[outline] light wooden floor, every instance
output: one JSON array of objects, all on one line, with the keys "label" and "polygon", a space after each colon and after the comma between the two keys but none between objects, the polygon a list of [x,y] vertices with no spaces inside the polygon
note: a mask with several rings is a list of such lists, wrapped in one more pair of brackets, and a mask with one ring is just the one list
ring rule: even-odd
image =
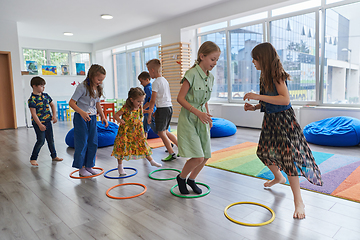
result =
[{"label": "light wooden floor", "polygon": [[[360,204],[353,202],[304,190],[301,191],[306,205],[306,220],[296,220],[292,218],[293,206],[291,189],[286,185],[276,185],[270,191],[263,188],[263,180],[208,167],[204,168],[197,180],[211,186],[211,193],[205,197],[194,199],[184,199],[173,196],[169,191],[176,181],[157,181],[149,179],[148,174],[157,168],[150,166],[146,160],[141,160],[126,162],[124,166],[135,167],[139,173],[133,177],[120,180],[106,178],[102,176],[87,180],[71,179],[68,174],[74,170],[71,166],[74,149],[68,148],[64,141],[67,132],[73,125],[69,122],[58,122],[54,127],[56,148],[59,156],[64,158],[64,162],[52,163],[46,144],[42,149],[39,158],[39,167],[30,167],[29,159],[35,140],[34,129],[0,130],[0,239],[128,239],[172,239],[252,239],[257,240],[308,239],[360,239]],[[228,220],[223,213],[225,207],[232,203],[240,201],[251,201],[264,204],[272,208],[276,214],[276,218],[271,224],[260,227],[249,227],[236,224]],[[149,190],[143,195],[129,200],[117,200],[108,198],[105,194],[107,189],[117,184],[133,182],[145,184]],[[214,151],[248,141],[257,142],[260,131],[255,129],[238,128],[237,135],[225,138],[212,139],[212,150]],[[229,211],[230,216],[244,222],[262,222],[271,218],[268,211],[256,206],[233,206]],[[116,167],[116,159],[110,156],[113,147],[105,147],[98,150],[96,165],[108,170]],[[311,150],[349,155],[359,155],[359,147],[343,148],[312,146]],[[125,186],[112,190],[112,195],[129,196],[142,192],[142,188],[138,186]],[[186,159],[180,158],[172,162],[163,163],[163,168],[172,168],[181,169]],[[153,149],[153,157],[158,161],[166,155],[163,148]],[[154,173],[154,177],[171,177],[177,174],[174,170]]]}]

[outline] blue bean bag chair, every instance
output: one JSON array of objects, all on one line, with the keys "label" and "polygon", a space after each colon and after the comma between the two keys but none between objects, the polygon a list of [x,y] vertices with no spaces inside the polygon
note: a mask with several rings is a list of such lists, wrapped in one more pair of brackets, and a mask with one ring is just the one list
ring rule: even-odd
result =
[{"label": "blue bean bag chair", "polygon": [[230,121],[222,118],[212,118],[213,124],[212,128],[210,130],[210,134],[212,138],[230,136],[235,134],[237,130],[236,125]]},{"label": "blue bean bag chair", "polygon": [[[112,122],[108,121],[109,126],[106,128],[104,124],[100,121],[97,122],[98,138],[98,147],[102,147],[109,146],[113,145],[117,134],[118,129],[118,125]],[[67,134],[65,140],[66,144],[70,147],[74,148],[74,128],[72,128]]]},{"label": "blue bean bag chair", "polygon": [[159,138],[159,136],[153,132],[154,131],[150,128],[149,132],[148,133],[148,138],[147,136],[148,139]]},{"label": "blue bean bag chair", "polygon": [[[153,131],[150,127],[150,130],[149,130],[147,139],[159,138],[159,136],[153,132]],[[170,133],[171,129],[170,126],[169,126],[168,130]]]},{"label": "blue bean bag chair", "polygon": [[322,120],[311,123],[304,127],[303,133],[305,137],[308,142],[320,145],[333,146],[354,146],[360,144],[360,120],[355,118],[343,116],[339,116],[337,117],[327,118]]}]

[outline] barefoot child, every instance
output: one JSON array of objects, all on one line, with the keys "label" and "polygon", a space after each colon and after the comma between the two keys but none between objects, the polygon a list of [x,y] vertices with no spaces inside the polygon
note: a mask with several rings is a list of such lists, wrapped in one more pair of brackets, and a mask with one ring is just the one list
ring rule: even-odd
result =
[{"label": "barefoot child", "polygon": [[[198,50],[197,59],[193,67],[187,71],[181,81],[182,85],[178,95],[177,100],[182,107],[179,117],[177,131],[178,135],[179,151],[180,156],[189,158],[183,168],[181,172],[177,177],[178,186],[181,194],[189,194],[186,183],[192,188],[195,193],[201,194],[202,190],[195,184],[195,179],[205,165],[206,161],[211,157],[210,134],[210,129],[212,125],[211,115],[209,113],[208,104],[211,94],[212,87],[214,83],[214,77],[210,72],[216,65],[221,53],[220,49],[214,42],[208,41],[202,44]],[[188,174],[190,174],[189,178],[185,181]]]},{"label": "barefoot child", "polygon": [[123,166],[123,160],[141,159],[145,158],[149,161],[152,166],[160,167],[163,165],[153,160],[151,156],[152,152],[150,147],[145,137],[142,120],[143,116],[143,111],[142,106],[145,96],[145,92],[141,88],[137,87],[135,88],[131,88],[128,94],[128,97],[123,107],[116,113],[114,117],[119,124],[118,134],[117,135],[114,142],[114,147],[111,155],[115,157],[118,161],[118,171],[120,176],[126,175]]},{"label": "barefoot child", "polygon": [[280,171],[284,171],[287,174],[294,198],[295,210],[293,216],[295,218],[301,219],[305,218],[305,206],[301,196],[299,180],[299,176],[303,176],[310,182],[316,185],[322,186],[321,172],[315,162],[315,160],[304,136],[301,128],[296,119],[291,104],[287,84],[290,76],[283,68],[278,55],[274,47],[269,43],[263,43],[256,46],[252,51],[253,62],[257,70],[261,70],[260,81],[260,95],[252,92],[245,94],[244,100],[259,100],[259,104],[253,105],[246,102],[244,106],[244,111],[260,109],[264,114],[262,128],[257,151],[257,155],[262,162],[269,168],[274,175],[274,179],[265,183],[263,187],[270,187],[278,183],[284,183],[287,181]]},{"label": "barefoot child", "polygon": [[[30,158],[30,163],[34,166],[38,166],[37,159],[40,151],[46,139],[51,155],[52,161],[62,161],[63,159],[58,157],[55,148],[53,134],[52,125],[51,120],[54,124],[57,122],[56,113],[56,108],[53,102],[51,97],[46,93],[44,93],[45,85],[46,83],[44,79],[38,76],[32,78],[30,84],[33,89],[33,91],[28,101],[28,106],[29,106],[32,118],[32,124],[34,128],[36,134],[37,140],[33,149],[32,154]],[[51,115],[50,107],[51,107],[52,113]]]}]

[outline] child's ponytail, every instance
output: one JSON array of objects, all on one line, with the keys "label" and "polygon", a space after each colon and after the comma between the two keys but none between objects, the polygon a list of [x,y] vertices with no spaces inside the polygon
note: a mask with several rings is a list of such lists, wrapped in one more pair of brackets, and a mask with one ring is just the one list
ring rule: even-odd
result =
[{"label": "child's ponytail", "polygon": [[97,96],[95,96],[95,94],[92,88],[92,79],[99,74],[107,75],[106,74],[106,70],[100,65],[96,64],[92,64],[89,70],[88,71],[86,79],[83,82],[87,90],[87,94],[88,92],[91,98],[93,98],[99,97],[103,96],[103,89],[102,85],[97,86]]}]

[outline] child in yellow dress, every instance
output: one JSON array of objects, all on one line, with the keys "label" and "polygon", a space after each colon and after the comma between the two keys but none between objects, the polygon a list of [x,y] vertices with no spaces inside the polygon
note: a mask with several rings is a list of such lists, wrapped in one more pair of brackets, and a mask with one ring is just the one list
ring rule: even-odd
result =
[{"label": "child in yellow dress", "polygon": [[145,97],[145,93],[140,87],[130,88],[126,102],[122,108],[116,113],[114,117],[119,124],[118,132],[114,142],[114,147],[111,155],[115,157],[118,161],[118,171],[121,176],[127,175],[123,168],[123,160],[130,160],[141,159],[145,158],[149,161],[152,166],[160,167],[163,165],[153,160],[151,156],[152,152],[144,133],[142,118],[143,118],[143,112],[142,105]]}]

